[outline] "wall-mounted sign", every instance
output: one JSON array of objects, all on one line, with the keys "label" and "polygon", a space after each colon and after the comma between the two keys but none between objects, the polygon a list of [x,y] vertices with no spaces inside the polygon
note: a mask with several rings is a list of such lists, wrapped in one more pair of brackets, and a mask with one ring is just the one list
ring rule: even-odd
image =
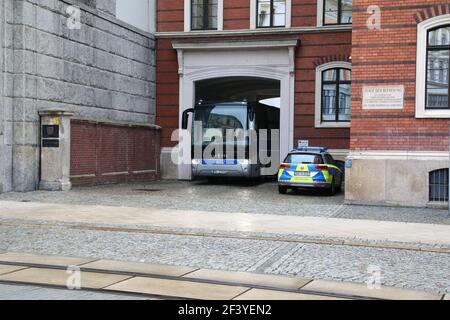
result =
[{"label": "wall-mounted sign", "polygon": [[309,147],[309,140],[299,140],[298,143],[298,147],[301,148]]},{"label": "wall-mounted sign", "polygon": [[351,169],[353,165],[353,160],[351,159],[347,159],[345,163],[345,167],[348,169]]},{"label": "wall-mounted sign", "polygon": [[399,85],[397,86],[364,86],[363,91],[363,96],[362,109],[404,109],[404,96],[405,90],[403,85]]},{"label": "wall-mounted sign", "polygon": [[42,147],[45,148],[59,148],[60,144],[60,141],[57,139],[43,139],[42,142]]}]

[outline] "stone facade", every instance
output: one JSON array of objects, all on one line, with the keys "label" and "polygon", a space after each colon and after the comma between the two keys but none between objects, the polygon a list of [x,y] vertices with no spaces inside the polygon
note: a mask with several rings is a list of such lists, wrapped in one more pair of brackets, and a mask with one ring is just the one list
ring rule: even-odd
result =
[{"label": "stone facade", "polygon": [[[24,191],[35,190],[39,183],[39,110],[60,109],[74,113],[74,118],[124,123],[155,124],[155,65],[154,40],[153,36],[122,22],[114,17],[115,9],[115,1],[105,0],[85,1],[35,0],[3,0],[0,5],[0,39],[1,47],[0,62],[2,73],[0,79],[0,184],[0,191]],[[81,29],[68,29],[68,15],[67,8],[72,5],[81,8]]]}]

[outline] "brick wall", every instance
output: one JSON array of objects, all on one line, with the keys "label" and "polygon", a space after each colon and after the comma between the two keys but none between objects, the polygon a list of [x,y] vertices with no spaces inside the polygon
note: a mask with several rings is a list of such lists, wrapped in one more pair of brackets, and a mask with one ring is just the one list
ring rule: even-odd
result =
[{"label": "brick wall", "polygon": [[171,141],[171,133],[179,127],[179,81],[177,55],[176,51],[172,48],[171,39],[157,39],[156,70],[156,80],[157,84],[156,91],[156,123],[162,127],[161,132],[161,143],[162,147],[171,147],[175,145],[175,143]]},{"label": "brick wall", "polygon": [[[170,1],[157,1],[157,28],[158,32],[182,32],[184,29],[184,0],[172,0]],[[250,25],[250,0],[224,0],[224,9],[223,13],[224,19],[224,30],[228,30],[249,29]],[[291,12],[292,18],[291,22],[293,27],[298,27],[315,26],[317,23],[316,14],[317,16],[317,0],[292,0],[292,5]]]},{"label": "brick wall", "polygon": [[[353,4],[354,8],[353,48],[352,115],[351,150],[408,150],[441,151],[448,150],[448,129],[449,121],[444,119],[415,119],[416,58],[417,22],[439,14],[444,10],[449,13],[448,1],[426,0],[391,1],[385,0],[355,0]],[[405,85],[405,110],[380,110],[374,111],[362,110],[362,89],[364,85]],[[369,16],[366,12],[368,5],[377,5],[381,8],[382,18],[382,30],[367,30],[366,21]]]},{"label": "brick wall", "polygon": [[293,27],[309,27],[317,25],[317,1],[321,0],[292,0],[292,5],[291,14],[292,18],[291,22]]},{"label": "brick wall", "polygon": [[171,1],[163,0],[159,0],[157,3],[157,32],[163,32],[184,31],[184,0],[169,0]]},{"label": "brick wall", "polygon": [[249,29],[250,27],[250,1],[240,0],[225,0],[224,3],[224,30]]},{"label": "brick wall", "polygon": [[349,149],[349,143],[350,129],[340,129],[326,128],[316,129],[314,121],[315,117],[315,71],[317,66],[327,62],[336,61],[348,61],[351,53],[351,32],[337,32],[333,33],[311,33],[300,35],[299,38],[301,42],[296,54],[296,81],[295,104],[295,141],[302,139],[310,140],[310,145],[316,145],[323,146],[334,149]]},{"label": "brick wall", "polygon": [[99,184],[146,181],[156,180],[159,176],[159,159],[160,153],[159,138],[159,131],[151,127],[135,126],[136,127],[114,125],[103,123],[96,123],[85,121],[73,120],[71,126],[71,180],[74,185]]}]

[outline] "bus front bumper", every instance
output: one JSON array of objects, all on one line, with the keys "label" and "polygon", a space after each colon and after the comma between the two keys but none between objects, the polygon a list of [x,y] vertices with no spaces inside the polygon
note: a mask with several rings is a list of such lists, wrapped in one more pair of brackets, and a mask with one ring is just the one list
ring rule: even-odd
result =
[{"label": "bus front bumper", "polygon": [[208,164],[203,164],[192,164],[192,173],[194,177],[255,177],[259,175],[258,169],[257,165],[249,164],[230,164],[226,165]]}]

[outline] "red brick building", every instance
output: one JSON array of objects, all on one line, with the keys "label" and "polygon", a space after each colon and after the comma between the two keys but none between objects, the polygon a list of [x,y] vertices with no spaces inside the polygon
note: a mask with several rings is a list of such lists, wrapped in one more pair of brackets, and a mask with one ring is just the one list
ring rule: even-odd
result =
[{"label": "red brick building", "polygon": [[[190,179],[190,169],[185,167],[174,168],[169,155],[178,142],[171,140],[172,132],[180,127],[180,113],[193,105],[204,92],[198,90],[205,81],[227,78],[235,82],[251,79],[271,79],[279,84],[282,158],[300,140],[309,140],[310,145],[327,146],[337,158],[349,158],[346,191],[347,202],[360,203],[389,203],[424,206],[447,200],[448,179],[445,175],[448,164],[448,120],[450,113],[448,94],[448,74],[450,39],[450,10],[448,1],[430,0],[413,0],[396,2],[383,0],[175,0],[157,2],[157,124],[162,127],[162,175],[177,178]],[[186,138],[180,145],[191,143]],[[431,31],[433,39],[426,43]]]},{"label": "red brick building", "polygon": [[[214,0],[206,1],[177,0],[173,1],[157,1],[157,124],[162,127],[162,164],[163,176],[177,171],[171,168],[170,151],[178,143],[171,140],[172,131],[179,128],[181,110],[192,107],[195,100],[195,85],[200,81],[222,77],[235,78],[241,77],[270,78],[280,82],[282,136],[282,154],[288,152],[300,140],[309,140],[311,145],[325,145],[341,158],[348,154],[350,139],[349,121],[323,122],[316,113],[316,75],[318,68],[325,70],[331,68],[351,68],[350,60],[351,50],[351,8],[346,5],[349,1],[329,1],[327,20],[323,21],[323,3],[317,5],[316,1],[304,0],[270,1],[244,0]],[[189,178],[190,169],[179,169],[178,178]]]},{"label": "red brick building", "polygon": [[[353,73],[352,88],[351,152],[349,156],[353,163],[347,174],[347,201],[352,202],[398,204],[424,206],[448,200],[448,143],[450,110],[448,96],[450,29],[450,1],[422,0],[414,0],[396,2],[385,0],[355,0],[353,5],[352,68]],[[371,96],[370,89],[383,88],[393,90],[394,93],[381,104],[371,104]],[[372,12],[380,15],[380,25],[376,28],[368,28],[369,5],[376,5]],[[402,95],[400,103],[395,101],[395,95]]]}]

